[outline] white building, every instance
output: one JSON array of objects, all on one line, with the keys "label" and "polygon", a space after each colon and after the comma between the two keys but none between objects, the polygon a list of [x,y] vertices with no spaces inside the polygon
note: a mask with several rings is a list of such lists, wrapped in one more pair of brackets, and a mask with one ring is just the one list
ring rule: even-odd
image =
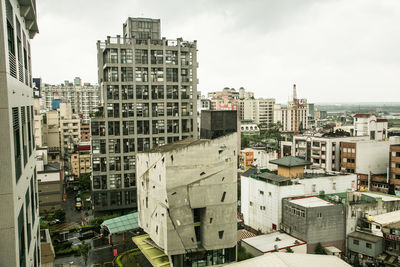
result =
[{"label": "white building", "polygon": [[304,178],[295,180],[269,173],[265,173],[257,174],[255,179],[244,172],[241,177],[241,211],[243,214],[244,223],[249,226],[264,233],[279,229],[282,217],[282,199],[289,197],[318,195],[323,190],[326,194],[343,192],[356,189],[357,176],[353,174],[345,175],[337,175],[331,174],[329,175],[304,173]]},{"label": "white building", "polygon": [[370,114],[362,114],[361,113],[353,115],[354,121],[354,136],[369,136],[371,140],[383,140],[387,139],[388,135],[388,121],[385,119],[380,119],[375,117],[377,116]]},{"label": "white building", "polygon": [[268,151],[264,149],[266,148],[246,148],[241,150],[240,149],[239,160],[239,166],[241,170],[246,170],[252,166],[257,168],[258,169],[267,169],[271,171],[277,170],[277,166],[274,164],[272,164],[268,161],[273,160],[278,158],[278,153],[275,151]]},{"label": "white building", "polygon": [[368,140],[368,137],[364,136],[358,137],[326,137],[308,136],[303,135],[299,136],[293,136],[292,155],[296,157],[300,157],[304,159],[308,160],[312,163],[311,168],[319,168],[323,169],[327,171],[340,171],[341,160],[340,155],[340,146],[341,142],[354,142],[364,140]]},{"label": "white building", "polygon": [[246,251],[254,256],[259,256],[267,253],[276,252],[286,252],[286,250],[290,248],[294,253],[307,253],[307,244],[303,241],[285,233],[277,232],[272,233],[243,239],[241,241],[241,245]]},{"label": "white building", "polygon": [[73,84],[66,80],[63,84],[55,85],[43,84],[41,94],[42,92],[42,108],[46,110],[52,110],[52,101],[57,98],[61,99],[65,103],[71,103],[73,112],[76,114],[82,114],[83,123],[89,123],[90,115],[98,111],[98,107],[101,102],[100,89],[98,85],[92,85],[89,83],[84,83],[82,86],[82,82],[79,77],[75,77]]},{"label": "white building", "polygon": [[269,124],[273,123],[274,115],[274,109],[275,99],[271,98],[265,99],[261,98],[257,99],[251,98],[243,99],[239,100],[240,116],[240,120],[248,120],[252,121],[258,125],[261,125],[262,128],[266,128]]},{"label": "white building", "polygon": [[212,258],[212,252],[223,251],[224,260],[220,263],[227,263],[236,260],[235,256],[237,237],[237,176],[236,172],[237,160],[237,133],[232,133],[228,135],[209,140],[205,139],[196,140],[188,139],[158,147],[147,153],[137,153],[137,181],[139,224],[150,236],[151,240],[168,255],[174,266],[187,266],[182,263],[190,259],[194,265],[198,262],[205,266],[208,259],[193,259],[191,253],[195,253]]},{"label": "white building", "polygon": [[260,129],[257,124],[252,121],[241,121],[240,130],[241,134],[244,135],[260,135]]},{"label": "white building", "polygon": [[36,15],[36,1],[5,0],[0,2],[0,82],[0,134],[1,138],[0,145],[0,212],[2,216],[0,220],[0,234],[3,238],[0,244],[0,266],[39,266],[40,248],[38,206],[37,191],[37,181],[35,171],[35,154],[33,97],[30,41],[38,31]]}]

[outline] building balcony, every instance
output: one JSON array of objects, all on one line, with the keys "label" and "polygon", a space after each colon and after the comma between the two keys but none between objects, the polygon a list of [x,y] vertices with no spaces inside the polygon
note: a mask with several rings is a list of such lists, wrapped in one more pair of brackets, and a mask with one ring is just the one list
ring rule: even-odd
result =
[{"label": "building balcony", "polygon": [[392,155],[391,160],[391,162],[396,163],[400,163],[400,157],[393,157]]},{"label": "building balcony", "polygon": [[400,175],[400,168],[391,168],[390,171],[392,174]]}]

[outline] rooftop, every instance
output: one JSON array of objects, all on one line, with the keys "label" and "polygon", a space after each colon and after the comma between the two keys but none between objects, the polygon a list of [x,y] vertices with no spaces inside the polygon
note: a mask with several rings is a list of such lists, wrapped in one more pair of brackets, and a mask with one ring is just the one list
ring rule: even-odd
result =
[{"label": "rooftop", "polygon": [[349,234],[348,233],[348,237],[350,237],[367,241],[374,243],[375,243],[381,240],[382,238],[383,237],[376,236],[374,235],[361,232],[353,232]]},{"label": "rooftop", "polygon": [[368,220],[374,222],[383,226],[385,226],[393,223],[400,222],[400,210],[398,211],[396,211],[382,214],[373,216],[368,216]]},{"label": "rooftop", "polygon": [[353,116],[353,117],[358,118],[368,118],[372,116],[372,114],[358,113],[354,115]]},{"label": "rooftop", "polygon": [[345,267],[349,267],[351,266],[337,256],[327,255],[301,254],[302,253],[269,253],[264,255],[249,259],[244,261],[238,262],[228,265],[230,267],[246,267],[263,266],[286,267],[315,267],[326,266]]},{"label": "rooftop", "polygon": [[249,177],[253,176],[251,175],[257,174],[257,168],[253,167],[250,167],[249,169],[242,173],[242,176]]},{"label": "rooftop", "polygon": [[274,233],[262,235],[257,236],[244,239],[241,241],[248,244],[258,250],[264,253],[273,252],[278,248],[278,250],[285,249],[289,247],[297,246],[299,245],[306,244],[306,242],[291,236],[285,233],[278,232],[274,232]]},{"label": "rooftop", "polygon": [[305,197],[289,200],[289,202],[305,207],[309,208],[314,207],[331,206],[336,205],[333,203],[328,201],[321,198],[314,196],[310,196],[312,197]]},{"label": "rooftop", "polygon": [[279,166],[291,167],[302,166],[311,165],[312,163],[308,161],[297,157],[291,156],[287,156],[275,160],[271,160],[268,162],[275,164]]}]

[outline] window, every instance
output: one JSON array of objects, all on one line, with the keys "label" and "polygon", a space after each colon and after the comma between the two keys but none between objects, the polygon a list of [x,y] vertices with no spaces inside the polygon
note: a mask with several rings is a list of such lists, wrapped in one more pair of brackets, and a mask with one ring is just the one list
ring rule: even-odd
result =
[{"label": "window", "polygon": [[226,195],[226,192],[223,192],[221,199],[221,202],[225,202],[224,201]]},{"label": "window", "polygon": [[359,240],[353,239],[353,244],[355,245],[359,245]]},{"label": "window", "polygon": [[151,50],[151,64],[163,64],[163,50]]},{"label": "window", "polygon": [[12,107],[13,124],[13,128],[14,148],[14,159],[15,165],[16,181],[18,182],[22,172],[21,169],[21,146],[20,137],[19,118],[18,107],[14,107],[13,109]]},{"label": "window", "polygon": [[135,173],[125,173],[124,176],[124,188],[132,187],[136,186],[136,184]]},{"label": "window", "polygon": [[133,53],[132,49],[121,49],[121,63],[124,64],[129,64],[133,63]]},{"label": "window", "polygon": [[366,243],[366,248],[372,249],[370,248],[372,248],[372,244],[370,243]]},{"label": "window", "polygon": [[224,231],[218,231],[219,239],[222,239],[224,234]]},{"label": "window", "polygon": [[136,49],[135,52],[135,60],[136,64],[148,64],[148,50],[138,49]]}]

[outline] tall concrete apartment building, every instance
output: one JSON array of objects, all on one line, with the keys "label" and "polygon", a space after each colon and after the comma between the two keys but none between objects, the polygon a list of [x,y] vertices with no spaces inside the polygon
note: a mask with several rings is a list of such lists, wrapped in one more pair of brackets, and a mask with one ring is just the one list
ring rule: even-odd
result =
[{"label": "tall concrete apartment building", "polygon": [[83,83],[79,77],[76,77],[73,83],[66,81],[62,84],[57,85],[43,84],[41,89],[42,101],[42,109],[47,110],[52,110],[52,104],[54,99],[61,99],[62,102],[67,103],[71,103],[73,113],[82,115],[82,121],[84,124],[88,124],[90,120],[91,115],[97,111],[98,111],[98,107],[101,103],[100,89],[98,85],[93,85],[89,83]]},{"label": "tall concrete apartment building", "polygon": [[131,210],[136,208],[136,153],[147,151],[155,147],[187,138],[197,138],[198,134],[197,125],[197,52],[196,41],[188,42],[181,39],[169,40],[161,38],[160,25],[160,19],[136,18],[128,18],[123,27],[123,37],[114,38],[108,37],[106,41],[97,43],[98,57],[99,82],[104,96],[104,107],[91,122],[92,146],[92,179],[94,208],[95,212],[106,212],[121,210]]},{"label": "tall concrete apartment building", "polygon": [[275,103],[275,99],[271,98],[265,99],[261,98],[257,99],[248,99],[243,99],[239,100],[240,113],[240,120],[250,120],[259,125],[264,129],[268,127],[272,123],[274,118],[273,111]]},{"label": "tall concrete apartment building", "polygon": [[38,31],[35,0],[28,1],[6,0],[0,0],[0,7],[0,96],[0,135],[2,139],[0,143],[0,212],[2,216],[0,223],[0,234],[2,238],[0,245],[0,266],[32,266],[36,267],[40,265],[40,249],[37,185],[35,162],[35,149],[33,125],[34,121],[32,82],[30,38],[31,40]]}]

